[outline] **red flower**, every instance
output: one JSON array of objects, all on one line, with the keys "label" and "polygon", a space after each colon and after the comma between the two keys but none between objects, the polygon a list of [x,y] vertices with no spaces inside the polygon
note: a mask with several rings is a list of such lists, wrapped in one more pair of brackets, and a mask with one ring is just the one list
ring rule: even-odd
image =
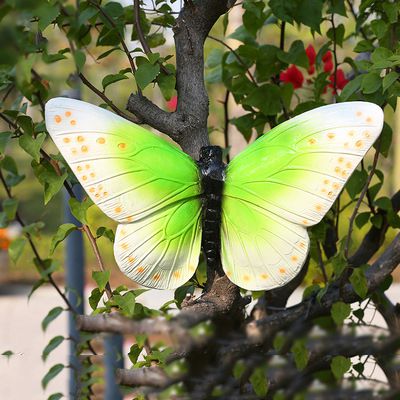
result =
[{"label": "red flower", "polygon": [[303,81],[304,81],[304,77],[302,73],[295,65],[291,65],[290,67],[280,73],[280,80],[283,82],[288,83],[292,83],[295,89],[302,87]]},{"label": "red flower", "polygon": [[331,61],[332,59],[332,52],[330,51],[328,51],[323,55],[322,60],[325,64],[327,61]]},{"label": "red flower", "polygon": [[325,62],[324,63],[324,71],[328,73],[332,71],[333,67],[333,63],[331,59],[330,59]]},{"label": "red flower", "polygon": [[314,65],[316,60],[316,53],[314,47],[310,44],[306,49],[305,51],[309,61],[309,65],[308,72],[310,75],[314,73],[315,69]]},{"label": "red flower", "polygon": [[174,96],[170,99],[172,100],[167,101],[167,107],[170,112],[172,112],[176,111],[177,103],[177,96]]},{"label": "red flower", "polygon": [[[342,69],[337,69],[336,74],[336,88],[342,90],[346,85],[349,81],[346,78]],[[329,87],[333,87],[334,85],[334,74],[332,74],[329,78],[329,79],[331,82],[329,85]]]}]

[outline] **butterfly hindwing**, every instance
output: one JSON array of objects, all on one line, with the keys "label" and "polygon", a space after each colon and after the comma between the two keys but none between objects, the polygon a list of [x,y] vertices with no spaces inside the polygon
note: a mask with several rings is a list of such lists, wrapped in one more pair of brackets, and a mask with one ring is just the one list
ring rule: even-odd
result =
[{"label": "butterfly hindwing", "polygon": [[[242,240],[247,252],[247,259],[236,267],[236,274],[243,277],[250,267],[252,259],[264,260],[257,263],[256,274],[267,274],[271,280],[258,287],[268,289],[281,285],[283,277],[280,271],[283,267],[290,280],[299,270],[299,266],[303,265],[307,252],[301,256],[297,255],[296,238],[288,235],[285,242],[280,244],[272,241],[269,233],[274,232],[281,236],[279,223],[297,232],[319,222],[330,208],[352,173],[379,135],[383,124],[383,114],[381,109],[374,104],[362,102],[352,102],[324,106],[305,113],[283,123],[264,135],[236,157],[227,167],[223,198],[223,215],[239,214],[245,213],[244,208],[251,209],[251,219],[241,221],[242,225],[255,226],[254,230],[248,233],[246,241],[242,238],[244,234],[234,236],[230,231],[235,223],[224,217],[222,221],[223,241],[229,241],[232,254],[222,251],[223,268],[230,272],[233,261],[239,256],[238,251]],[[274,257],[269,258],[268,254],[275,254],[276,250],[280,254],[290,254],[296,262],[288,262],[284,265]],[[262,257],[257,253],[260,246],[253,246],[252,242],[257,243],[260,237],[264,238],[265,246],[262,250]],[[271,275],[271,259],[277,260],[273,270]],[[250,284],[241,284],[245,288],[252,288]],[[262,223],[257,223],[256,218],[263,218]],[[287,248],[288,244],[292,247],[292,252]],[[227,245],[223,243],[222,247],[226,249]]]},{"label": "butterfly hindwing", "polygon": [[200,253],[201,227],[199,220],[201,205],[199,198],[200,192],[199,169],[190,157],[163,139],[141,127],[129,122],[106,110],[81,101],[63,98],[55,98],[46,103],[46,126],[52,138],[79,181],[96,205],[111,218],[119,222],[114,249],[117,262],[122,271],[137,282],[147,287],[166,288],[175,288],[182,284],[193,275]]},{"label": "butterfly hindwing", "polygon": [[177,202],[152,215],[130,224],[120,224],[117,229],[114,247],[115,258],[122,271],[130,278],[143,286],[166,289],[176,288],[186,282],[194,273],[197,267],[201,243],[201,203],[199,199],[190,200]]}]

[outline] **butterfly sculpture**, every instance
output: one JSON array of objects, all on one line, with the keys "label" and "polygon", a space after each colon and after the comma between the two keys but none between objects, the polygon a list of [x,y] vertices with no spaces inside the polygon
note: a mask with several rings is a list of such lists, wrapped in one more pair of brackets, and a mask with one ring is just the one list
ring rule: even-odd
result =
[{"label": "butterfly sculpture", "polygon": [[118,222],[114,247],[115,258],[121,270],[134,281],[144,286],[161,289],[176,288],[189,280],[196,270],[202,246],[208,263],[221,261],[223,269],[229,279],[240,287],[251,290],[268,290],[285,284],[297,275],[305,261],[309,248],[307,228],[318,223],[328,211],[352,173],[379,135],[383,125],[383,111],[375,104],[364,102],[349,102],[324,106],[304,113],[277,126],[257,140],[225,166],[222,162],[221,148],[213,146],[202,148],[198,163],[176,147],[140,126],[131,123],[108,111],[81,101],[56,97],[46,104],[46,126],[52,138],[79,181],[95,204],[107,215]]}]

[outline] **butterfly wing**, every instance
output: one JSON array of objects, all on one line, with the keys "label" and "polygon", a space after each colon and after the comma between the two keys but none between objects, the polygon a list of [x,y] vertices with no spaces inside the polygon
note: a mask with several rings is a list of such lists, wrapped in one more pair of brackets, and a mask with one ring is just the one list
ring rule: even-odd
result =
[{"label": "butterfly wing", "polygon": [[[355,168],[380,134],[383,123],[383,112],[377,105],[363,102],[352,102],[324,106],[305,113],[283,123],[264,135],[235,158],[227,167],[227,177],[224,188],[222,224],[222,258],[224,270],[232,275],[232,281],[242,287],[250,289],[270,289],[284,284],[294,277],[304,263],[308,248],[306,228],[319,222],[330,208]],[[245,230],[244,225],[255,226],[253,232]],[[258,260],[252,267],[253,260]]]},{"label": "butterfly wing", "polygon": [[[156,281],[149,278],[141,278],[139,282],[146,286],[163,288],[172,287],[177,283],[189,279],[193,272],[189,268],[199,256],[201,231],[193,216],[199,214],[201,209],[199,175],[197,167],[190,157],[158,136],[106,110],[81,101],[63,98],[55,98],[46,103],[46,126],[52,138],[79,181],[95,204],[107,215],[122,224],[118,229],[115,245],[115,254],[119,267],[130,276],[136,277],[130,269],[132,265],[129,260],[133,257],[157,273],[157,268],[166,269],[170,266],[172,272],[183,268],[180,279],[164,278]],[[180,225],[177,220],[178,215],[183,218],[188,214],[191,219],[186,231],[180,230]],[[120,233],[124,229],[128,230],[130,239],[128,243]],[[121,251],[121,245],[130,245],[129,254]],[[163,239],[155,233],[165,228]],[[183,236],[178,245],[173,237]],[[178,249],[181,253],[177,259],[174,249]],[[194,243],[189,243],[188,238],[191,234]]]}]

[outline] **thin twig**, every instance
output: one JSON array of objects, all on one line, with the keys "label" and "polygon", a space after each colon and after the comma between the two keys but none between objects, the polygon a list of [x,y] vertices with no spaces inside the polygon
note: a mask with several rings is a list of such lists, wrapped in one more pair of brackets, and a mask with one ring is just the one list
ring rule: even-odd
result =
[{"label": "thin twig", "polygon": [[229,147],[229,103],[229,99],[230,91],[228,90],[227,89],[223,105],[224,107],[224,130],[225,148],[227,149],[226,158],[226,159],[228,163],[230,162]]},{"label": "thin twig", "polygon": [[[350,0],[346,0],[347,4],[354,18],[356,24],[359,19],[359,15],[357,15],[354,9],[352,2]],[[361,33],[361,34],[365,40],[368,40],[368,37],[364,30],[362,26],[361,27],[360,25],[359,30]]]},{"label": "thin twig", "polygon": [[[132,73],[135,74],[136,70],[135,64],[130,52],[126,45],[125,41],[118,28],[113,20],[103,9],[100,5],[90,0],[89,1],[89,3],[99,10],[100,12],[107,20],[110,24],[116,31],[119,37],[120,41],[120,42],[129,61]],[[139,94],[141,92],[139,87],[138,86],[138,90]]]},{"label": "thin twig", "polygon": [[[144,35],[143,32],[140,19],[140,0],[134,0],[134,23],[138,37],[143,49],[146,54],[152,54],[152,51],[147,43]],[[170,75],[170,73],[165,67],[162,63],[159,63],[162,70],[165,74]]]},{"label": "thin twig", "polygon": [[258,86],[257,82],[245,63],[236,51],[230,46],[222,40],[215,37],[211,35],[208,35],[208,39],[209,38],[221,44],[230,50],[241,64],[246,68],[248,76],[255,85]]},{"label": "thin twig", "polygon": [[363,199],[366,194],[367,190],[375,172],[375,171],[379,157],[380,147],[381,142],[379,138],[378,140],[371,170],[363,189],[357,202],[354,210],[351,216],[349,223],[349,227],[347,236],[346,241],[344,254],[347,260],[348,259],[351,236],[355,219],[358,213],[359,208]]},{"label": "thin twig", "polygon": [[119,115],[124,118],[134,123],[139,124],[142,122],[139,119],[132,117],[126,114],[122,111],[116,106],[114,104],[103,92],[98,89],[81,73],[78,74],[78,75],[83,83],[91,90],[97,95],[113,110]]},{"label": "thin twig", "polygon": [[328,277],[326,271],[325,266],[323,262],[321,249],[320,244],[320,243],[317,239],[316,244],[316,246],[318,259],[318,263],[320,267],[324,280],[325,285],[328,281]]},{"label": "thin twig", "polygon": [[333,85],[333,93],[335,101],[336,103],[337,89],[337,68],[338,64],[337,57],[337,51],[336,46],[337,48],[336,37],[336,27],[334,21],[334,12],[332,12],[331,18],[331,22],[333,34],[333,48],[334,64]]}]

